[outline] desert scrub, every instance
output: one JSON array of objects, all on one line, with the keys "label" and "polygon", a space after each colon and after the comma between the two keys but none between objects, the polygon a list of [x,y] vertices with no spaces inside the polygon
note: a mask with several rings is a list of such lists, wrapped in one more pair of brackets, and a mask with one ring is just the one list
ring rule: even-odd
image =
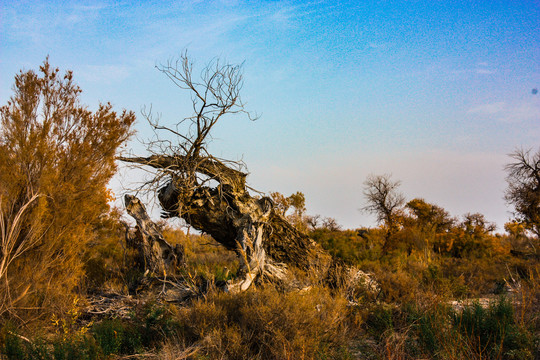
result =
[{"label": "desert scrub", "polygon": [[166,227],[163,231],[164,238],[172,244],[181,244],[184,248],[186,264],[186,271],[193,277],[201,276],[205,279],[214,282],[226,281],[235,278],[239,267],[239,263],[235,252],[228,250],[223,246],[209,236],[203,235],[185,234],[182,230],[169,228]]},{"label": "desert scrub", "polygon": [[77,326],[75,316],[64,319],[55,318],[53,322],[55,333],[46,333],[42,335],[30,337],[26,334],[21,335],[17,329],[7,325],[0,329],[0,359],[4,355],[8,359],[48,359],[53,360],[76,359],[107,359],[115,356],[140,354],[161,347],[163,343],[177,335],[178,325],[173,319],[176,309],[174,305],[161,305],[153,302],[149,302],[134,309],[130,319],[106,319],[83,327]]},{"label": "desert scrub", "polygon": [[178,324],[173,317],[177,308],[173,305],[164,305],[150,301],[134,309],[129,319],[107,319],[93,325],[91,329],[91,333],[104,355],[117,354],[122,354],[127,355],[136,354],[152,348],[159,347],[163,341],[176,335],[178,328]]},{"label": "desert scrub", "polygon": [[101,351],[92,337],[87,334],[74,333],[67,336],[65,334],[56,336],[52,339],[46,340],[40,337],[28,338],[19,334],[16,330],[6,326],[0,332],[0,358],[12,360],[76,360],[80,359],[87,360],[102,359]]},{"label": "desert scrub", "polygon": [[501,297],[499,300],[491,304],[487,309],[482,307],[478,302],[472,305],[464,308],[462,312],[456,312],[452,319],[452,324],[453,328],[458,334],[459,338],[463,339],[464,347],[472,358],[503,359],[532,359],[534,350],[533,347],[533,336],[529,330],[519,326],[516,321],[514,314],[514,308],[508,299]]},{"label": "desert scrub", "polygon": [[349,335],[346,328],[347,305],[345,299],[335,298],[326,289],[316,288],[301,292],[280,293],[272,287],[255,289],[239,294],[216,292],[209,294],[207,298],[194,301],[192,305],[180,310],[178,318],[182,330],[180,337],[186,342],[186,346],[198,346],[199,354],[213,358],[238,359],[256,359],[347,358],[348,354],[345,347]]},{"label": "desert scrub", "polygon": [[502,297],[486,308],[476,302],[461,309],[455,309],[444,303],[434,303],[426,307],[414,302],[408,303],[400,307],[385,305],[378,305],[373,308],[365,323],[367,331],[376,341],[379,354],[382,358],[398,358],[461,359],[533,359],[537,351],[538,339],[535,339],[534,329],[521,326],[515,316],[513,306],[508,299]]}]

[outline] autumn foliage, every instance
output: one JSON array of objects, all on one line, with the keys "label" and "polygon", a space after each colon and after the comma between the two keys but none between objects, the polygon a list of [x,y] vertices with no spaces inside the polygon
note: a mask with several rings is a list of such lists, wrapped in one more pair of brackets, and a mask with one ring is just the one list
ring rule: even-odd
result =
[{"label": "autumn foliage", "polygon": [[[2,248],[0,259],[5,265],[0,284],[0,314],[7,312],[21,314],[25,316],[43,314],[42,310],[60,307],[65,303],[60,299],[69,296],[83,276],[81,256],[87,249],[86,245],[92,237],[93,226],[101,215],[109,210],[107,185],[116,170],[115,155],[120,145],[128,139],[135,116],[132,112],[124,111],[119,114],[112,110],[112,104],[100,104],[96,111],[91,111],[79,102],[81,90],[75,83],[71,72],[61,73],[45,61],[38,71],[22,71],[15,76],[14,94],[0,110],[0,196],[2,223]],[[7,248],[8,239],[14,245]]]}]

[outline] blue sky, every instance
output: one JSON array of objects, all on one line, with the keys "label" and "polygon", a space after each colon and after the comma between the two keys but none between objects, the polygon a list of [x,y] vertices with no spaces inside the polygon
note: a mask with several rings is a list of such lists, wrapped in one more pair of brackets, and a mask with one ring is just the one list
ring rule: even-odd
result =
[{"label": "blue sky", "polygon": [[[150,131],[139,111],[146,105],[160,113],[163,121],[171,124],[190,114],[189,95],[178,89],[153,67],[186,51],[200,67],[215,56],[232,63],[244,63],[245,86],[242,93],[248,109],[262,115],[255,123],[243,118],[228,118],[217,126],[211,149],[219,156],[244,160],[251,174],[247,181],[261,191],[305,192],[309,213],[333,217],[346,227],[372,226],[374,218],[357,210],[364,205],[362,183],[369,174],[391,173],[393,178],[402,181],[401,189],[407,198],[422,197],[441,206],[457,216],[469,212],[481,212],[501,227],[511,217],[504,201],[505,179],[504,166],[510,159],[506,156],[517,147],[540,147],[540,95],[532,95],[531,90],[540,86],[540,2],[536,1],[198,1],[163,2],[159,1],[0,1],[0,104],[5,104],[10,95],[14,74],[20,69],[36,69],[48,54],[53,65],[72,70],[83,91],[82,101],[95,109],[99,101],[110,101],[117,108],[133,109],[138,115],[138,136],[146,139]],[[113,184],[121,194],[120,185],[135,177],[129,174],[117,178]],[[138,153],[144,150],[135,140],[128,146]]]}]

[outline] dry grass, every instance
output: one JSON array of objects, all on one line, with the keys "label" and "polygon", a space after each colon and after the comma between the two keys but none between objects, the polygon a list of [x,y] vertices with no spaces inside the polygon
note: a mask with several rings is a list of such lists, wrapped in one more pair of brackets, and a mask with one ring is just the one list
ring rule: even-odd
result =
[{"label": "dry grass", "polygon": [[[317,288],[302,292],[281,293],[271,287],[259,289],[255,289],[239,294],[231,294],[215,292],[202,299],[195,301],[191,306],[180,309],[178,317],[182,330],[181,338],[196,348],[199,354],[212,359],[309,359],[326,356],[333,358],[347,357],[344,347],[349,336],[346,318],[349,313],[345,299],[333,298],[327,289]],[[180,351],[185,351],[188,347],[182,347]]]}]

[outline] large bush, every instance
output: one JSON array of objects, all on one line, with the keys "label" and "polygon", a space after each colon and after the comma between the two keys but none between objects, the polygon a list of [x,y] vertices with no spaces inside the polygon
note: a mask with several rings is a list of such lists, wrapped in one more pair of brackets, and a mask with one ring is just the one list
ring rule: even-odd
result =
[{"label": "large bush", "polygon": [[44,309],[59,311],[65,302],[60,300],[71,292],[78,284],[83,274],[82,255],[90,238],[89,234],[100,216],[108,211],[109,194],[106,187],[116,169],[115,156],[118,148],[129,136],[135,116],[132,112],[123,111],[120,115],[113,111],[111,104],[101,104],[94,113],[78,102],[81,89],[74,83],[71,71],[62,75],[45,61],[38,71],[22,71],[15,76],[14,93],[6,105],[0,108],[0,189],[2,250],[0,254],[0,314],[33,314],[27,310],[37,310],[37,314],[44,315]]}]

